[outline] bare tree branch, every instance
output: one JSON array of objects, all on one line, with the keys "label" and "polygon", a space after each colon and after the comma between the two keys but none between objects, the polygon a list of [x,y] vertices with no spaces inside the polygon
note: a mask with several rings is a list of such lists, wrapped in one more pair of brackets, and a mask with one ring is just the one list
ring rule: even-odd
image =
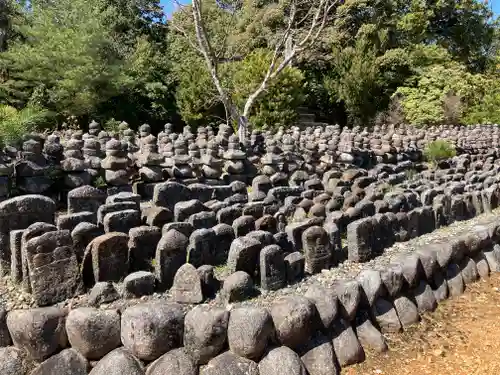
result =
[{"label": "bare tree branch", "polygon": [[243,117],[248,117],[255,101],[267,88],[268,84],[282,72],[289,65],[296,55],[303,51],[314,44],[320,35],[326,25],[326,21],[329,13],[338,2],[335,0],[320,0],[319,4],[312,20],[311,25],[307,33],[301,41],[294,45],[288,55],[285,55],[280,64],[276,67],[277,60],[281,55],[280,50],[289,37],[295,20],[296,10],[296,3],[292,0],[289,22],[281,40],[277,44],[267,72],[259,86],[248,98],[243,111]]}]

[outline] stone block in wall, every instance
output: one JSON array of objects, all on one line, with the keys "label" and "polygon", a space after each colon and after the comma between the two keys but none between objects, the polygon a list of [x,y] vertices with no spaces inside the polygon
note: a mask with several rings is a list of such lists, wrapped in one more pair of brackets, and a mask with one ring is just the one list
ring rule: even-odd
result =
[{"label": "stone block in wall", "polygon": [[126,184],[128,185],[112,186],[108,186],[106,192],[107,190],[107,195],[108,197],[111,196],[121,193],[132,193],[133,189],[132,190],[132,185],[130,185]]},{"label": "stone block in wall", "polygon": [[389,301],[383,298],[378,298],[374,303],[372,307],[372,312],[377,324],[380,328],[382,333],[391,333],[400,332],[402,328],[401,323],[393,304]]},{"label": "stone block in wall", "polygon": [[293,246],[295,251],[300,251],[303,249],[302,245],[302,235],[304,231],[310,227],[315,226],[323,226],[323,219],[319,218],[310,218],[303,221],[289,224],[286,226],[285,231],[287,233],[289,241]]},{"label": "stone block in wall", "polygon": [[365,361],[365,353],[353,329],[349,323],[342,319],[338,319],[335,323],[333,333],[334,331],[333,345],[336,356],[340,366],[344,367]]},{"label": "stone block in wall", "polygon": [[7,311],[2,307],[0,307],[0,348],[6,347],[11,345],[12,341],[10,335],[7,325]]},{"label": "stone block in wall", "polygon": [[416,288],[412,289],[412,294],[415,299],[419,313],[423,313],[427,311],[434,311],[437,307],[437,303],[435,297],[431,288],[428,283],[422,280],[419,283]]},{"label": "stone block in wall", "polygon": [[186,314],[184,322],[184,334],[183,339],[184,347],[191,355],[195,363],[203,365],[207,363],[221,353],[227,340],[227,333],[229,318],[229,313],[227,310],[206,305],[201,305],[193,308]]},{"label": "stone block in wall", "polygon": [[281,248],[277,245],[267,245],[260,251],[259,260],[259,265],[260,285],[263,290],[277,290],[284,287],[286,284],[286,265],[284,259],[284,254]]},{"label": "stone block in wall", "polygon": [[150,200],[153,198],[154,194],[154,190],[157,183],[153,182],[149,182],[137,181],[132,184],[132,193],[139,195],[145,200]]},{"label": "stone block in wall", "polygon": [[264,354],[274,335],[274,327],[271,315],[267,310],[257,307],[242,307],[232,310],[229,319],[227,334],[229,349],[234,353],[242,357],[256,361],[260,360]]},{"label": "stone block in wall", "polygon": [[372,249],[374,240],[373,235],[373,218],[364,218],[350,223],[347,227],[347,237],[348,259],[354,262],[365,262],[373,257],[373,253]]},{"label": "stone block in wall", "polygon": [[118,281],[125,277],[128,272],[129,266],[128,241],[129,237],[126,233],[112,232],[100,236],[94,239],[87,247],[85,253],[82,267],[83,277],[86,278],[87,271],[92,279],[90,283],[104,281]]},{"label": "stone block in wall", "polygon": [[73,245],[78,262],[81,263],[84,255],[86,246],[95,238],[105,233],[104,232],[103,229],[93,223],[87,222],[80,223],[72,230],[71,235],[73,241]]},{"label": "stone block in wall", "polygon": [[211,228],[217,224],[216,214],[212,211],[203,211],[201,212],[195,213],[189,216],[188,220],[187,221],[192,225],[194,229]]},{"label": "stone block in wall", "polygon": [[479,276],[476,264],[471,258],[467,257],[465,257],[462,261],[460,265],[460,271],[465,285],[469,284],[478,280]]},{"label": "stone block in wall", "polygon": [[330,268],[332,264],[333,252],[333,247],[330,241],[330,238],[324,228],[320,226],[311,226],[302,232],[302,247],[305,257],[305,271],[311,274],[319,273],[321,270]]},{"label": "stone block in wall", "polygon": [[155,360],[170,350],[180,347],[182,343],[183,335],[185,313],[179,304],[163,302],[148,302],[128,307],[122,314],[121,319],[121,339],[124,346],[131,353],[139,359],[150,361]]},{"label": "stone block in wall", "polygon": [[72,348],[76,349],[86,358],[90,360],[99,360],[113,350],[117,348],[121,345],[120,330],[120,316],[117,310],[103,310],[91,308],[77,308],[69,312],[66,321],[66,330],[69,342]]},{"label": "stone block in wall", "polygon": [[87,211],[83,212],[84,211],[80,212],[72,213],[58,216],[56,226],[57,224],[58,229],[63,230],[67,230],[71,231],[79,224],[85,222],[96,224],[97,220],[96,211],[92,212]]},{"label": "stone block in wall", "polygon": [[446,279],[450,296],[455,297],[459,296],[464,293],[465,287],[463,279],[460,268],[457,264],[451,263],[447,266],[446,273]]},{"label": "stone block in wall", "polygon": [[153,260],[155,256],[157,246],[162,236],[160,228],[153,226],[138,226],[130,229],[128,234],[129,236],[128,246],[129,252],[129,259],[130,269],[132,272],[142,270],[148,271],[153,269]]},{"label": "stone block in wall", "polygon": [[198,366],[196,365],[191,357],[184,348],[177,348],[179,349],[174,349],[163,355],[148,366],[146,374],[149,375],[162,375],[170,373],[181,375],[198,375]]},{"label": "stone block in wall", "polygon": [[4,275],[10,272],[11,266],[11,258],[9,242],[10,230],[24,229],[34,223],[39,222],[54,223],[56,207],[55,202],[47,197],[39,195],[33,195],[29,194],[9,199],[0,203],[0,275]]},{"label": "stone block in wall", "polygon": [[141,225],[141,220],[140,211],[136,210],[125,210],[121,211],[117,211],[108,213],[104,216],[103,223],[105,233],[115,232],[119,232],[128,234],[131,228],[137,227]]},{"label": "stone block in wall", "polygon": [[393,300],[395,310],[400,321],[402,327],[405,329],[418,322],[420,318],[417,307],[410,298],[404,295],[401,295]]},{"label": "stone block in wall", "polygon": [[10,311],[7,316],[7,324],[14,346],[27,352],[32,359],[38,361],[43,361],[61,349],[67,346],[67,338],[65,328],[65,321],[66,315],[64,311],[56,307],[46,307],[31,309]]},{"label": "stone block in wall", "polygon": [[296,296],[287,296],[273,302],[270,311],[276,330],[276,336],[279,343],[290,348],[298,348],[304,343],[309,341],[315,331],[318,317],[315,307],[312,301],[304,297]]},{"label": "stone block in wall", "polygon": [[259,371],[259,375],[307,375],[307,372],[303,362],[296,352],[285,346],[281,346],[270,350],[259,363],[258,367]]},{"label": "stone block in wall", "polygon": [[250,233],[250,232],[255,230],[255,218],[252,216],[248,215],[244,215],[237,218],[233,221],[232,226],[236,237],[240,237],[245,236]]},{"label": "stone block in wall", "polygon": [[380,272],[375,270],[368,269],[360,272],[356,278],[362,290],[362,296],[360,304],[367,308],[371,308],[377,299],[384,294],[384,291],[381,277]]},{"label": "stone block in wall", "polygon": [[24,291],[31,292],[30,276],[29,271],[27,257],[26,248],[25,244],[30,240],[34,238],[38,237],[45,233],[55,231],[57,230],[57,227],[51,224],[46,223],[42,222],[38,222],[29,226],[24,232],[22,236],[21,244],[22,268],[22,284]]},{"label": "stone block in wall", "polygon": [[94,366],[89,375],[143,375],[145,374],[143,366],[139,360],[127,350],[121,346],[109,353]]},{"label": "stone block in wall", "polygon": [[68,213],[87,212],[91,212],[95,213],[100,206],[105,203],[106,197],[107,197],[106,193],[101,190],[91,186],[85,185],[86,186],[81,186],[68,192],[67,200],[68,208]]},{"label": "stone block in wall", "polygon": [[340,316],[344,319],[348,321],[353,321],[355,318],[359,307],[362,301],[362,293],[360,284],[356,280],[349,281],[341,280],[335,287],[335,294],[339,301],[339,310]]},{"label": "stone block in wall", "polygon": [[10,242],[11,264],[11,271],[10,269],[11,276],[11,280],[15,283],[20,283],[22,280],[22,236],[25,230],[14,230],[10,232]]},{"label": "stone block in wall", "polygon": [[239,356],[229,351],[227,351],[210,360],[207,366],[202,367],[200,371],[200,375],[259,375],[259,371],[257,363],[251,360]]},{"label": "stone block in wall", "polygon": [[72,297],[77,286],[79,271],[78,261],[73,246],[73,242],[69,230],[59,230],[57,231],[49,232],[28,241],[25,245],[26,256],[30,277],[31,292],[35,301],[38,306],[44,306],[51,305]]},{"label": "stone block in wall", "polygon": [[447,281],[444,273],[443,273],[441,269],[434,273],[432,280],[429,280],[429,285],[430,285],[435,298],[438,303],[445,300],[449,297],[449,290]]},{"label": "stone block in wall", "polygon": [[380,275],[382,283],[388,293],[390,297],[396,297],[400,292],[403,288],[404,284],[404,278],[403,271],[401,265],[393,264],[383,268],[380,271]]},{"label": "stone block in wall", "polygon": [[368,316],[368,314],[363,314],[356,322],[355,329],[356,335],[361,345],[364,349],[370,349],[378,353],[386,352],[388,349],[388,347],[385,339],[381,332],[373,325]]},{"label": "stone block in wall", "polygon": [[25,373],[27,369],[26,368],[25,360],[26,354],[23,350],[18,349],[12,346],[7,347],[0,347],[0,363],[2,363],[2,374],[9,375],[16,375]]},{"label": "stone block in wall", "polygon": [[182,265],[186,263],[187,252],[187,248],[189,240],[187,236],[179,230],[172,229],[163,234],[156,248],[155,263],[155,275],[163,289],[169,288],[172,284],[175,275],[177,271]]},{"label": "stone block in wall", "polygon": [[306,292],[304,296],[312,301],[315,305],[322,323],[325,330],[329,330],[331,327],[334,321],[338,316],[339,312],[339,302],[337,297],[331,289],[316,285],[311,285]]},{"label": "stone block in wall", "polygon": [[287,279],[288,284],[292,284],[296,282],[301,280],[304,276],[305,270],[305,257],[301,252],[297,251],[289,254],[284,258],[286,267],[286,271]]},{"label": "stone block in wall", "polygon": [[72,349],[66,349],[55,355],[47,359],[34,368],[30,375],[50,375],[54,374],[54,370],[57,370],[57,373],[62,374],[83,375],[87,375],[90,368],[89,362],[77,351],[71,348]]},{"label": "stone block in wall", "polygon": [[134,202],[118,202],[114,203],[111,203],[102,205],[98,208],[97,215],[97,223],[99,224],[103,224],[104,218],[106,214],[113,212],[115,212],[127,210],[137,210],[137,204]]},{"label": "stone block in wall", "polygon": [[154,205],[166,207],[172,211],[174,211],[174,207],[178,201],[187,201],[192,199],[192,195],[191,191],[186,186],[176,182],[166,182],[157,184],[154,189],[153,201]]}]

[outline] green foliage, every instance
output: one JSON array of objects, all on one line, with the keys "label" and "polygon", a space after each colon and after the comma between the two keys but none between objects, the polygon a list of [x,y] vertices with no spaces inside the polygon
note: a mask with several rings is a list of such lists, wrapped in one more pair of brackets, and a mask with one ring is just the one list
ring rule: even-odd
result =
[{"label": "green foliage", "polygon": [[0,64],[8,70],[7,80],[2,87],[3,95],[7,96],[12,104],[23,107],[33,102],[62,115],[82,115],[90,112],[96,103],[109,99],[117,89],[114,80],[120,80],[120,63],[113,51],[110,33],[103,24],[108,13],[103,0],[90,2],[83,0],[60,0],[49,5],[32,1],[32,11],[29,21],[21,30],[27,42],[17,42],[12,44],[7,52],[1,55]]},{"label": "green foliage", "polygon": [[97,188],[104,188],[108,185],[107,184],[105,180],[102,176],[96,176],[92,181],[92,186],[96,187]]},{"label": "green foliage", "polygon": [[480,92],[475,95],[474,102],[469,107],[463,119],[464,124],[480,124],[489,123],[500,124],[500,80],[494,76],[493,77],[485,78],[482,85],[482,96]]},{"label": "green foliage", "polygon": [[396,94],[400,97],[404,115],[407,122],[420,126],[443,123],[457,123],[462,117],[468,105],[473,98],[477,85],[478,77],[468,72],[464,66],[455,62],[443,65],[441,64],[435,64],[422,68],[419,73],[412,77],[408,81],[408,85],[399,87]]},{"label": "green foliage", "polygon": [[[249,119],[252,126],[259,128],[271,128],[281,126],[287,126],[293,124],[297,117],[296,108],[303,104],[305,97],[303,88],[304,82],[304,77],[302,73],[299,69],[287,66],[275,81],[270,83],[268,88],[262,96],[258,98]],[[262,49],[257,49],[247,56],[242,62],[236,63],[233,69],[234,73],[231,80],[234,86],[234,101],[242,108],[245,104],[245,102],[248,97],[257,87],[265,76],[271,60],[272,53]]]},{"label": "green foliage", "polygon": [[[377,119],[392,121],[397,117],[420,126],[450,122],[474,123],[500,122],[500,29],[487,4],[478,0],[349,0],[338,3],[333,15],[327,19],[325,28],[311,48],[293,60],[293,68],[286,68],[256,101],[249,117],[250,124],[259,128],[294,124],[297,107],[305,105],[329,122],[368,125]],[[74,124],[86,124],[92,117],[114,129],[118,121],[126,121],[133,127],[146,122],[156,131],[167,121],[175,123],[182,120],[194,126],[224,122],[227,116],[203,57],[193,46],[196,42],[190,5],[185,12],[176,11],[168,24],[158,0],[0,0],[0,102],[21,111],[46,112],[38,126],[59,125],[70,116],[76,116]],[[203,22],[219,64],[218,68],[222,86],[228,91],[230,101],[242,110],[248,97],[260,83],[268,67],[270,54],[286,27],[286,17],[289,1],[254,0],[232,1],[202,0]],[[314,2],[300,3],[297,10],[300,19],[314,8]],[[307,33],[308,21],[291,34],[297,40]],[[395,102],[399,110],[392,110]]]},{"label": "green foliage", "polygon": [[453,157],[456,155],[456,151],[454,147],[448,142],[444,140],[437,140],[429,143],[426,147],[424,151],[424,155],[427,161],[431,162],[431,163],[435,164],[440,161],[448,159]]},{"label": "green foliage", "polygon": [[115,133],[119,132],[119,126],[121,122],[112,118],[111,118],[104,123],[103,128],[106,132],[113,133]]},{"label": "green foliage", "polygon": [[48,112],[42,109],[34,107],[27,107],[21,110],[17,110],[16,108],[6,105],[0,105],[0,144],[2,147],[9,144],[11,145],[15,145],[19,143],[25,135],[36,130],[40,124],[44,122]]}]

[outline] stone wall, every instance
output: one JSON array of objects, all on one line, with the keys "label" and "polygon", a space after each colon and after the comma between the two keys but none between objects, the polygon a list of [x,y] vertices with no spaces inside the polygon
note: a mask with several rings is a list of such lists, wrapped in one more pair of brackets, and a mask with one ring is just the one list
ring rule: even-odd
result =
[{"label": "stone wall", "polygon": [[[239,145],[229,129],[221,126],[217,135],[203,127],[195,137],[189,130],[174,135],[167,126],[157,139],[143,126],[137,136],[123,125],[119,134],[101,133],[94,122],[86,135],[76,132],[46,138],[29,136],[20,154],[10,150],[15,165],[13,177],[19,192],[44,193],[17,196],[0,202],[0,322],[0,363],[7,363],[7,374],[166,374],[335,374],[343,367],[364,360],[364,349],[387,350],[383,333],[403,330],[446,297],[461,294],[467,284],[498,270],[500,225],[495,215],[500,197],[498,127],[438,127],[424,133],[411,127],[342,130],[337,127],[254,133],[249,145]],[[440,137],[455,144],[460,154],[431,167],[420,160],[425,144]],[[439,242],[415,246],[411,242],[439,230]],[[442,229],[464,222],[463,233],[443,236]],[[104,186],[90,186],[100,177]]]},{"label": "stone wall", "polygon": [[500,269],[500,221],[495,218],[484,224],[470,227],[465,235],[451,238],[442,237],[441,242],[422,246],[379,269],[365,269],[354,279],[338,280],[332,289],[313,285],[302,295],[291,295],[275,299],[269,307],[254,303],[225,308],[203,304],[192,308],[166,301],[139,302],[120,311],[115,309],[83,307],[74,309],[51,307],[0,312],[0,357],[4,375],[20,375],[23,367],[35,364],[34,374],[83,374],[155,374],[176,373],[184,375],[199,374],[229,375],[240,374],[279,375],[302,374],[318,375],[339,373],[341,368],[364,361],[366,349],[382,352],[388,349],[383,333],[401,331],[418,322],[422,313],[434,310],[440,301],[462,294],[467,285]]}]

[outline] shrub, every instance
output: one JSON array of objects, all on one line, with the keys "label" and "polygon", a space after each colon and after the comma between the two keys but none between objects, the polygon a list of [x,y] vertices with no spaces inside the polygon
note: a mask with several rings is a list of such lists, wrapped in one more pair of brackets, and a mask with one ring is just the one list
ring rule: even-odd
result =
[{"label": "shrub", "polygon": [[446,141],[442,140],[437,140],[429,143],[426,147],[424,151],[424,155],[427,161],[431,162],[431,163],[435,164],[440,161],[448,159],[453,157],[456,155],[456,151],[453,145]]},{"label": "shrub", "polygon": [[47,111],[33,106],[29,106],[20,110],[7,105],[0,105],[0,146],[4,146],[9,144],[14,145],[20,142],[25,135],[37,129],[45,120],[48,115]]}]

